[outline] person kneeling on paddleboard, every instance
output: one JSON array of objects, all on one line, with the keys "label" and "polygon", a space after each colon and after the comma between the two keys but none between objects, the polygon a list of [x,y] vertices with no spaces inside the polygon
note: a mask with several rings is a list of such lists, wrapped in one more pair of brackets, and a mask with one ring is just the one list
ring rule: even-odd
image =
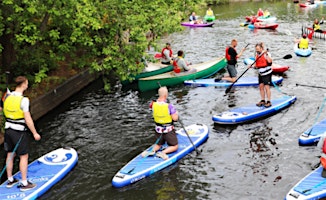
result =
[{"label": "person kneeling on paddleboard", "polygon": [[320,138],[319,142],[318,140],[317,148],[321,149],[321,153],[320,162],[323,167],[323,170],[321,174],[322,177],[326,178],[326,144],[325,144],[326,142],[325,137],[326,139],[326,134],[323,134]]},{"label": "person kneeling on paddleboard", "polygon": [[[143,158],[151,155],[155,155],[165,160],[169,158],[167,154],[174,152],[178,149],[178,141],[177,137],[173,123],[174,121],[178,121],[178,113],[175,107],[171,103],[167,103],[168,89],[164,86],[165,87],[160,87],[158,91],[159,97],[156,101],[150,103],[150,107],[152,110],[155,123],[156,124],[155,129],[155,134],[157,139],[155,143],[153,149],[152,147],[149,151],[145,151],[141,154]],[[161,151],[159,151],[161,147],[167,141],[168,147]]]},{"label": "person kneeling on paddleboard", "polygon": [[[258,73],[259,87],[261,99],[261,101],[256,104],[257,106],[262,107],[260,106],[270,107],[272,106],[271,101],[271,95],[270,86],[272,79],[272,69],[271,67],[272,63],[272,59],[268,51],[269,50],[264,50],[263,43],[259,43],[255,45],[256,51],[256,59],[255,67],[258,68]],[[267,103],[265,100],[265,95],[267,98]]]}]

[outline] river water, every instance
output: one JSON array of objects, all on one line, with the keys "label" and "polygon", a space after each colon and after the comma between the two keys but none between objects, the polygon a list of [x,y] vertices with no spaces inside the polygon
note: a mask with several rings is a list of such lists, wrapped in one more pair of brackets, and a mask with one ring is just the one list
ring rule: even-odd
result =
[{"label": "river water", "polygon": [[[199,63],[215,57],[223,57],[225,48],[233,38],[238,39],[238,51],[247,44],[251,44],[239,60],[238,73],[242,73],[246,68],[242,63],[243,59],[253,55],[255,43],[262,41],[270,51],[276,63],[290,66],[290,70],[283,74],[284,80],[279,91],[272,87],[272,97],[276,98],[285,95],[280,92],[297,96],[295,104],[275,115],[252,123],[234,126],[213,125],[212,115],[222,112],[230,108],[260,101],[258,87],[236,88],[235,92],[224,96],[225,88],[196,88],[180,85],[169,88],[169,99],[176,107],[184,124],[201,123],[206,124],[210,129],[209,139],[198,149],[202,151],[198,156],[194,151],[176,164],[130,186],[118,189],[112,187],[111,181],[116,172],[135,156],[156,141],[152,133],[153,125],[151,113],[148,107],[149,102],[157,97],[156,91],[141,93],[133,89],[116,87],[112,93],[103,92],[101,81],[95,82],[35,123],[43,137],[40,142],[32,142],[31,161],[54,149],[64,146],[74,147],[79,152],[79,162],[72,172],[39,199],[66,199],[215,199],[240,200],[255,199],[270,200],[283,199],[293,185],[312,170],[318,162],[319,151],[315,146],[307,147],[298,147],[298,136],[316,122],[316,116],[325,96],[325,90],[299,86],[295,83],[308,84],[314,86],[325,86],[325,41],[315,39],[313,45],[315,49],[311,57],[305,58],[296,57],[293,52],[294,38],[300,36],[302,24],[311,24],[314,18],[323,16],[326,12],[322,7],[312,10],[303,10],[291,1],[283,1],[278,3],[266,2],[241,3],[212,7],[218,19],[213,28],[201,28],[195,29],[187,28],[182,32],[171,35],[162,42],[171,42],[174,52],[182,48],[186,53],[186,59],[193,63]],[[279,27],[275,31],[261,30],[252,31],[238,25],[244,21],[244,16],[255,13],[259,7],[267,9],[278,18]],[[287,60],[278,59],[287,54],[292,54],[294,58]],[[255,76],[255,71],[251,68],[245,76]],[[318,120],[326,118],[325,109]],[[177,122],[177,129],[181,127]]]}]

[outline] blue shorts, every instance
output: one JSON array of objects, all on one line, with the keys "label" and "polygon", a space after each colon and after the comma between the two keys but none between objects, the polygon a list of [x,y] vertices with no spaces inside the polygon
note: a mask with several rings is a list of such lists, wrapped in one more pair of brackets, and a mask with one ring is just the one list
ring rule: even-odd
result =
[{"label": "blue shorts", "polygon": [[237,74],[236,65],[231,65],[227,64],[227,70],[230,76],[231,78],[232,76],[232,78],[237,76]]}]

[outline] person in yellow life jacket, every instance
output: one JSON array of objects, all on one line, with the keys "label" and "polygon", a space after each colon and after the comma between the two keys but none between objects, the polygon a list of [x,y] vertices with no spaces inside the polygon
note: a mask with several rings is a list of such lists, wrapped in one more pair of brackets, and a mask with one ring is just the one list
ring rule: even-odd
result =
[{"label": "person in yellow life jacket", "polygon": [[325,137],[326,139],[326,134],[323,134],[320,138],[320,139],[317,144],[317,148],[321,150],[321,153],[320,162],[323,167],[323,169],[321,175],[324,178],[326,178],[326,145],[325,141],[326,143]]},{"label": "person in yellow life jacket", "polygon": [[[272,59],[268,51],[264,49],[263,43],[257,43],[255,49],[256,47],[256,56],[255,61],[256,59],[255,67],[258,68],[258,78],[261,101],[255,105],[260,106],[268,107],[272,106],[271,101],[271,95],[270,86],[272,79],[272,69],[271,67],[272,63]],[[265,98],[267,98],[267,101],[265,101]]]},{"label": "person in yellow life jacket", "polygon": [[209,16],[214,16],[213,10],[211,10],[210,6],[206,12],[206,15]]},{"label": "person in yellow life jacket", "polygon": [[16,155],[20,157],[19,169],[21,173],[21,184],[20,191],[26,191],[35,188],[37,185],[27,180],[28,154],[29,153],[28,142],[29,137],[28,135],[28,129],[32,133],[35,140],[39,140],[42,138],[38,133],[35,128],[34,123],[29,110],[29,99],[23,96],[24,91],[28,88],[28,81],[26,77],[22,76],[18,76],[15,80],[16,84],[16,89],[6,97],[4,101],[3,110],[6,122],[5,124],[4,148],[7,153],[6,164],[6,168],[8,180],[6,187],[10,188],[17,184],[18,184],[19,180],[15,179],[12,174],[13,170],[14,156]]},{"label": "person in yellow life jacket", "polygon": [[[178,120],[178,113],[176,109],[173,104],[167,102],[168,93],[168,89],[164,86],[158,89],[159,96],[157,100],[153,102],[151,102],[150,107],[152,110],[155,124],[156,124],[155,128],[156,142],[153,147],[147,151],[147,150],[142,153],[142,157],[152,156],[155,155],[165,160],[169,158],[167,154],[174,152],[178,149],[178,141],[173,123],[173,122]],[[161,151],[158,151],[165,142],[168,144],[168,147]]]},{"label": "person in yellow life jacket", "polygon": [[299,40],[298,44],[298,48],[301,49],[308,49],[309,45],[309,39],[308,39],[306,34],[303,34],[302,38]]},{"label": "person in yellow life jacket", "polygon": [[324,23],[324,16],[321,21],[318,21],[317,17],[314,21],[313,26],[314,33],[315,32],[321,32],[322,34],[323,30],[322,31],[320,25]]}]

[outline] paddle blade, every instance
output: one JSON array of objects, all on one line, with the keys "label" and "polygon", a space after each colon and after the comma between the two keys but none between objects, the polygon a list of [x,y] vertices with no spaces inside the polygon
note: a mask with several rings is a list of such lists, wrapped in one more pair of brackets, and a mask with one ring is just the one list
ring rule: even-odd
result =
[{"label": "paddle blade", "polygon": [[310,32],[307,37],[309,38],[307,39],[312,39],[313,33],[314,35],[314,30]]},{"label": "paddle blade", "polygon": [[284,59],[288,59],[292,58],[292,55],[290,54],[287,55],[282,58]]},{"label": "paddle blade", "polygon": [[225,94],[229,93],[232,87],[231,86],[233,85],[229,86],[225,91]]}]

